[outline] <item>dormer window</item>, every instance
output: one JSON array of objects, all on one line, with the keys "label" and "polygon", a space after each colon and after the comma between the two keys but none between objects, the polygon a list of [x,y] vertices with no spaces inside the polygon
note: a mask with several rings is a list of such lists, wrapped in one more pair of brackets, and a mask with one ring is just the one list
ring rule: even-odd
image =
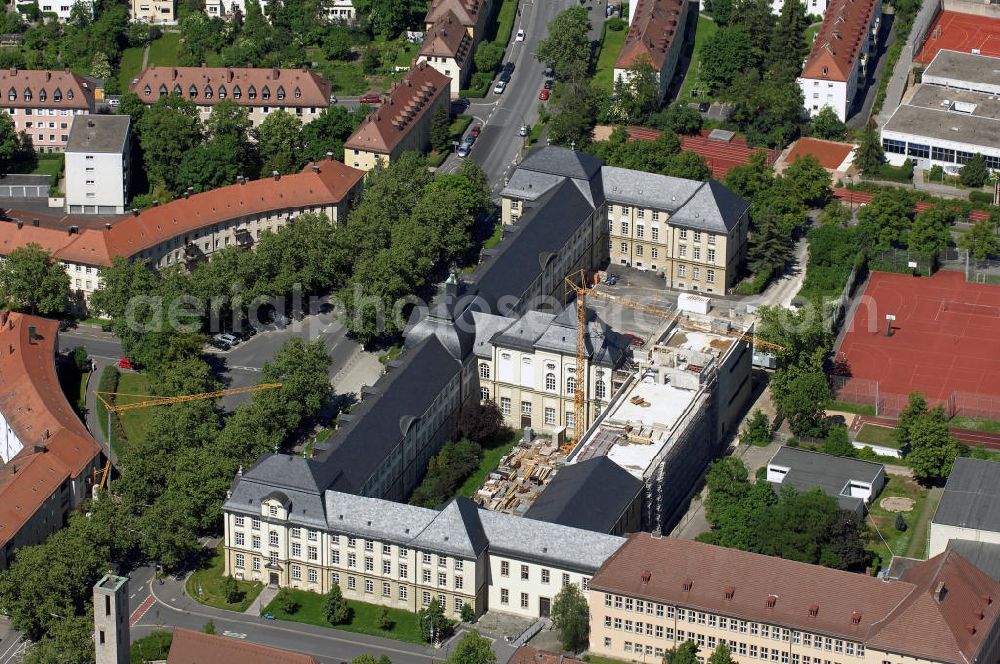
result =
[{"label": "dormer window", "polygon": [[66,96],[68,100],[73,100],[74,98],[74,94],[72,90],[68,90]]},{"label": "dormer window", "polygon": [[282,85],[277,90],[277,99],[282,101],[285,97],[285,91]]},{"label": "dormer window", "polygon": [[294,96],[296,99],[301,98],[301,91],[299,87],[296,87],[294,91]]},{"label": "dormer window", "polygon": [[277,517],[278,515],[278,508],[277,506],[273,504],[269,506],[269,515],[272,517]]},{"label": "dormer window", "polygon": [[63,96],[62,93],[61,89],[57,88],[56,88],[53,94],[53,100],[57,102],[61,101]]},{"label": "dormer window", "polygon": [[172,93],[177,95],[180,96],[183,94],[181,86],[179,84],[175,84],[174,89],[173,87]]},{"label": "dormer window", "polygon": [[32,99],[32,92],[30,88],[25,88],[22,95],[25,101],[31,101]]},{"label": "dormer window", "polygon": [[828,67],[823,67],[822,70],[822,75],[825,76],[823,77],[828,76]]},{"label": "dormer window", "polygon": [[190,98],[196,98],[198,94],[198,92],[196,86],[192,84],[189,88],[189,89],[188,93]]},{"label": "dormer window", "polygon": [[816,617],[818,614],[819,606],[816,604],[812,604],[809,608],[809,616],[812,617]]},{"label": "dormer window", "polygon": [[236,99],[240,99],[242,95],[242,91],[238,85],[233,87],[233,98]]},{"label": "dormer window", "polygon": [[212,90],[211,86],[207,85],[204,89],[204,96],[207,100],[208,99],[212,98],[213,94],[213,90]]},{"label": "dormer window", "polygon": [[160,96],[164,96],[164,95],[168,94],[168,90],[165,85],[166,84],[161,84],[158,91]]},{"label": "dormer window", "polygon": [[248,89],[248,98],[251,99],[255,99],[257,95],[257,93],[256,89],[252,84]]},{"label": "dormer window", "polygon": [[777,599],[777,596],[772,594],[767,597],[766,604],[767,608],[775,608],[776,603]]},{"label": "dormer window", "polygon": [[218,95],[219,99],[225,99],[227,95],[227,91],[224,85],[220,85],[218,92]]},{"label": "dormer window", "polygon": [[270,99],[271,94],[268,86],[264,86],[261,91],[261,97],[265,100]]},{"label": "dormer window", "polygon": [[47,94],[46,89],[42,88],[39,93],[39,102],[43,102],[47,100]]},{"label": "dormer window", "polygon": [[15,90],[14,88],[10,88],[8,92],[8,98],[10,101],[14,101],[17,99],[17,95]]},{"label": "dormer window", "polygon": [[146,84],[143,89],[144,96],[150,96],[151,94],[151,87],[147,84]]}]

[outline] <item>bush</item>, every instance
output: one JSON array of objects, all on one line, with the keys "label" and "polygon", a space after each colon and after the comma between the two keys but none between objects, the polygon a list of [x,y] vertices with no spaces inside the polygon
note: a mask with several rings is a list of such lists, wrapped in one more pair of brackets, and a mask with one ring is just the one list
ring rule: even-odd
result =
[{"label": "bush", "polygon": [[734,289],[734,294],[742,296],[746,296],[758,294],[764,291],[774,275],[773,270],[762,270],[754,274],[751,278],[741,281]]},{"label": "bush", "polygon": [[243,600],[244,594],[240,589],[236,580],[230,576],[224,576],[222,583],[222,592],[226,602],[230,604],[235,604]]},{"label": "bush", "polygon": [[483,443],[500,433],[504,428],[503,416],[495,402],[489,401],[481,403],[470,401],[461,411],[456,428],[456,437],[470,440],[477,443]]},{"label": "bush", "polygon": [[431,508],[437,507],[454,496],[457,489],[478,467],[483,455],[482,448],[476,443],[467,440],[445,443],[441,451],[429,461],[425,477],[411,496],[410,504]]},{"label": "bush", "polygon": [[275,597],[276,606],[283,612],[287,614],[294,614],[301,606],[289,588],[285,587],[280,589]]},{"label": "bush", "polygon": [[992,192],[988,192],[975,190],[969,192],[969,200],[973,203],[979,204],[992,205],[994,201],[994,197]]},{"label": "bush", "polygon": [[622,31],[628,26],[627,21],[619,17],[615,17],[610,19],[606,22],[606,26],[608,30],[615,31]]},{"label": "bush", "polygon": [[470,604],[464,603],[461,608],[460,615],[462,621],[468,623],[474,622],[476,618],[475,611]]},{"label": "bush", "polygon": [[395,623],[388,612],[388,608],[383,606],[379,610],[376,616],[376,625],[380,630],[389,631],[394,627]]},{"label": "bush", "polygon": [[907,528],[905,520],[902,513],[897,513],[894,524],[895,529],[900,532],[904,532]]},{"label": "bush", "polygon": [[740,442],[745,444],[757,446],[767,446],[772,440],[770,420],[761,410],[757,409],[753,413],[745,429],[739,434]]},{"label": "bush", "polygon": [[78,346],[73,349],[72,357],[76,368],[81,372],[85,372],[90,370],[90,359],[86,349],[82,346]]},{"label": "bush", "polygon": [[202,630],[205,634],[212,635],[216,634],[216,630],[215,626],[214,621],[210,619],[209,621],[204,624]]},{"label": "bush", "polygon": [[880,166],[877,175],[878,178],[897,182],[908,183],[912,181],[913,177],[913,162],[907,158],[901,166],[893,166],[889,164],[884,164]]},{"label": "bush", "polygon": [[328,622],[333,625],[341,624],[347,622],[350,618],[350,609],[343,597],[339,585],[333,585],[330,590],[324,597],[324,615]]}]

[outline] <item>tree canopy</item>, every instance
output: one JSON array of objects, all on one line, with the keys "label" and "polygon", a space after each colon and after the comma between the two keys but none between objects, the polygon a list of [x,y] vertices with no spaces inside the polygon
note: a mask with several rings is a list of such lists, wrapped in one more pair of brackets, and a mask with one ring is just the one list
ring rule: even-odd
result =
[{"label": "tree canopy", "polygon": [[64,313],[66,307],[70,282],[70,278],[59,262],[54,260],[51,255],[37,244],[29,243],[25,246],[16,248],[0,263],[0,296],[5,306],[32,314],[51,317],[58,317]]},{"label": "tree canopy", "polygon": [[559,633],[560,643],[565,650],[577,652],[587,647],[589,632],[589,609],[585,598],[576,584],[567,584],[557,593],[552,606],[552,618]]}]

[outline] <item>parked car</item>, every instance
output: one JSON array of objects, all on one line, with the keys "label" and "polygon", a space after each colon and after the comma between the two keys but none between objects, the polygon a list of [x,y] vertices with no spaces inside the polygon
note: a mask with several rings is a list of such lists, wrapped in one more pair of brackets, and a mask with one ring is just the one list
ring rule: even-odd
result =
[{"label": "parked car", "polygon": [[616,285],[618,280],[615,274],[607,273],[604,282],[609,285]]},{"label": "parked car", "polygon": [[548,90],[552,89],[554,85],[554,81],[551,79],[547,79],[544,83],[543,87]]},{"label": "parked car", "polygon": [[547,101],[551,95],[551,91],[543,88],[538,95],[538,99],[542,101]]},{"label": "parked car", "polygon": [[130,370],[136,370],[136,365],[127,357],[123,357],[118,361],[117,366],[120,368]]},{"label": "parked car", "polygon": [[506,83],[509,83],[511,79],[511,74],[505,71],[501,71],[497,79]]},{"label": "parked car", "polygon": [[554,72],[553,68],[551,66],[547,66],[544,70],[543,75],[547,78],[549,78],[553,76]]},{"label": "parked car", "polygon": [[207,343],[212,347],[221,351],[225,351],[230,350],[231,346],[223,341],[214,337]]},{"label": "parked car", "polygon": [[482,130],[482,126],[480,124],[476,124],[471,127],[469,134],[477,139]]},{"label": "parked car", "polygon": [[708,102],[704,102],[704,101],[699,103],[698,108],[699,112],[705,113],[709,111],[711,106],[712,105]]},{"label": "parked car", "polygon": [[515,68],[515,65],[513,61],[508,61],[503,65],[502,71],[512,74]]},{"label": "parked car", "polygon": [[525,30],[521,29],[516,34],[516,41],[521,42],[525,41],[525,39],[526,35]]},{"label": "parked car", "polygon": [[359,100],[361,104],[375,104],[380,103],[381,99],[380,95],[373,93],[362,95]]},{"label": "parked car", "polygon": [[494,88],[493,92],[498,95],[503,93],[505,89],[506,85],[506,81],[500,79],[496,84]]},{"label": "parked car", "polygon": [[218,340],[231,346],[238,344],[240,340],[237,336],[227,333],[221,333],[214,336],[214,339]]},{"label": "parked car", "polygon": [[476,135],[469,134],[464,138],[463,143],[470,146],[475,143],[476,139]]},{"label": "parked car", "polygon": [[471,144],[467,143],[462,143],[459,147],[457,152],[458,156],[463,158],[468,156],[471,150]]},{"label": "parked car", "polygon": [[519,135],[523,137],[528,135],[529,131],[529,129],[528,125],[524,124],[523,123],[520,127],[519,131]]}]

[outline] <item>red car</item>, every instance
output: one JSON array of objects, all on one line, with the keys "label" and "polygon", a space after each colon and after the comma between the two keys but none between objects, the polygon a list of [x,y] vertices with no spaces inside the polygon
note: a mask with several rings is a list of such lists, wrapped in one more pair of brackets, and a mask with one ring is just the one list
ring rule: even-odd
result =
[{"label": "red car", "polygon": [[550,98],[551,91],[547,89],[542,89],[539,94],[538,99],[542,101],[546,101]]},{"label": "red car", "polygon": [[470,135],[476,138],[480,135],[482,129],[481,125],[477,124],[473,125],[469,132]]},{"label": "red car", "polygon": [[123,357],[118,361],[117,366],[123,369],[134,370],[135,368],[131,360],[127,357]]},{"label": "red car", "polygon": [[623,336],[628,342],[630,346],[640,347],[645,345],[645,341],[638,336],[630,333],[625,333]]},{"label": "red car", "polygon": [[363,104],[376,104],[380,103],[381,99],[380,95],[374,93],[370,93],[360,97],[359,101]]}]

